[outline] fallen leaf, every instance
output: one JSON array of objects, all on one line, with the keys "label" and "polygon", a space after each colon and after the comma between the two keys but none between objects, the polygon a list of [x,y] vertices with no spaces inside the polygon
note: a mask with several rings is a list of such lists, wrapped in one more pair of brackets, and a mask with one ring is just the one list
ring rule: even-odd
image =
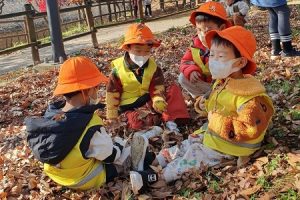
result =
[{"label": "fallen leaf", "polygon": [[261,186],[260,185],[256,185],[252,187],[241,191],[240,194],[243,195],[247,196],[251,195],[255,193],[261,189]]},{"label": "fallen leaf", "polygon": [[144,195],[139,195],[138,198],[138,200],[146,200],[151,199],[151,196],[150,196],[143,194]]},{"label": "fallen leaf", "polygon": [[260,197],[256,199],[261,200],[270,200],[275,196],[277,196],[269,192],[266,193]]},{"label": "fallen leaf", "polygon": [[156,197],[161,199],[171,196],[171,192],[167,191],[168,192],[157,191],[157,190],[153,192],[152,193],[153,197]]},{"label": "fallen leaf", "polygon": [[300,154],[297,154],[289,153],[287,154],[288,158],[287,160],[290,165],[296,168],[299,168],[300,170],[300,165],[299,167],[300,161]]},{"label": "fallen leaf", "polygon": [[21,189],[23,188],[19,185],[15,185],[14,188],[13,186],[10,192],[10,195],[15,196],[19,196],[21,193]]},{"label": "fallen leaf", "polygon": [[299,193],[300,191],[300,174],[296,174],[298,175],[295,175],[295,179],[296,179],[294,183],[294,185],[297,189]]},{"label": "fallen leaf", "polygon": [[7,192],[5,192],[2,190],[0,190],[0,199],[6,199],[7,195]]},{"label": "fallen leaf", "polygon": [[167,185],[166,181],[162,180],[160,180],[150,186],[153,188],[163,188],[167,186]]},{"label": "fallen leaf", "polygon": [[35,189],[33,188],[37,188],[37,181],[33,178],[31,178],[28,183],[28,186],[30,190]]}]

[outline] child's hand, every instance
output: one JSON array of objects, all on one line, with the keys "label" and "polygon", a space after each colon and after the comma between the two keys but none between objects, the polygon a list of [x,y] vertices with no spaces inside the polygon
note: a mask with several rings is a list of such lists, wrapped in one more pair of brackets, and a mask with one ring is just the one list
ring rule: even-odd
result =
[{"label": "child's hand", "polygon": [[200,79],[201,81],[201,74],[199,72],[195,71],[191,73],[190,76],[190,81],[191,83],[195,83],[199,81]]},{"label": "child's hand", "polygon": [[153,99],[153,108],[156,112],[160,113],[164,113],[162,112],[166,111],[167,107],[167,102],[162,98],[157,98],[159,97]]}]

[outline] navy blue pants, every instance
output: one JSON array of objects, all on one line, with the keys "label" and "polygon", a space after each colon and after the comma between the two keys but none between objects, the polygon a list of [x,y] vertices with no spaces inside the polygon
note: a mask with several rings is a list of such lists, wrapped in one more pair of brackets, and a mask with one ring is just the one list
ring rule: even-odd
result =
[{"label": "navy blue pants", "polygon": [[290,10],[286,3],[285,5],[284,5],[281,6],[272,8],[267,8],[269,12],[269,18],[270,16],[269,23],[269,31],[271,39],[272,40],[276,40],[280,39],[281,42],[287,42],[292,40],[290,24]]}]

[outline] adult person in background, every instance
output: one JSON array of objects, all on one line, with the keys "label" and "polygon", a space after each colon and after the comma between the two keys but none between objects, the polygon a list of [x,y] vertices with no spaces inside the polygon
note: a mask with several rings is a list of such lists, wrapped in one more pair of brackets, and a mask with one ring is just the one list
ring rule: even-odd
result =
[{"label": "adult person in background", "polygon": [[138,0],[133,0],[133,5],[132,3],[134,10],[134,15],[136,19],[138,16]]},{"label": "adult person in background", "polygon": [[[290,10],[287,4],[287,0],[251,0],[251,3],[257,6],[267,8],[269,15],[269,32],[271,40],[272,46],[271,54],[271,58],[275,58],[280,56],[283,57],[289,57],[300,56],[300,52],[294,49],[292,45],[292,37],[290,25]],[[280,46],[282,42],[282,47]]]}]

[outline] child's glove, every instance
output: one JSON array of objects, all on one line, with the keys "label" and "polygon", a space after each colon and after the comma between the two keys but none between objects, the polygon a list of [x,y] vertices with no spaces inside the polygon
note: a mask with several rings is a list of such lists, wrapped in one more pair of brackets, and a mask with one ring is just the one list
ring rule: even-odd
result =
[{"label": "child's glove", "polygon": [[165,99],[159,96],[155,96],[154,98],[153,96],[153,105],[152,105],[154,110],[159,113],[164,113],[162,112],[166,111],[167,107],[167,102],[164,100]]},{"label": "child's glove", "polygon": [[201,96],[199,96],[196,100],[196,102],[194,104],[194,108],[197,113],[202,117],[207,117],[207,112],[205,110],[205,98],[204,98]]}]

